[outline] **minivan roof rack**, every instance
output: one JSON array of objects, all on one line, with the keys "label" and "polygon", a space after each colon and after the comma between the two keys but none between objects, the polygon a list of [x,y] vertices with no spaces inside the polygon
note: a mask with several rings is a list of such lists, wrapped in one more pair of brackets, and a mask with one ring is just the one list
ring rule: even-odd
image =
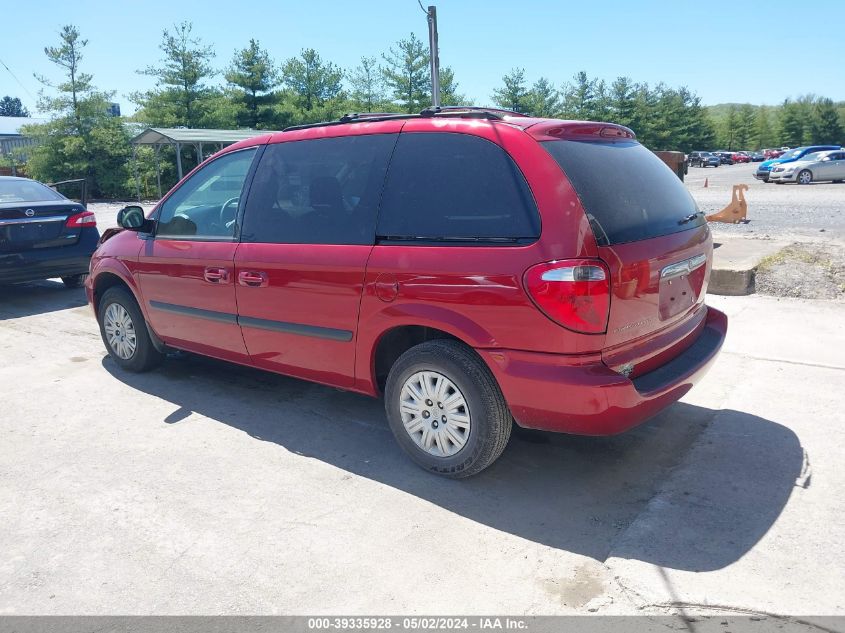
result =
[{"label": "minivan roof rack", "polygon": [[426,118],[438,116],[466,118],[478,118],[492,120],[502,120],[505,116],[526,117],[527,115],[504,109],[470,106],[439,106],[426,108],[418,113],[375,113],[371,112],[363,113],[348,113],[336,120],[291,126],[284,128],[284,132],[362,122],[375,122],[391,120]]}]

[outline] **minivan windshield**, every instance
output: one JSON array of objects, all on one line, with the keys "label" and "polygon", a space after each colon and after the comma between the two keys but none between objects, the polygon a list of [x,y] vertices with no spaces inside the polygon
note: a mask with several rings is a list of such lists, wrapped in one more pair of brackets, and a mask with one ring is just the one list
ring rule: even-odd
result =
[{"label": "minivan windshield", "polygon": [[621,142],[556,140],[541,143],[563,170],[575,189],[587,214],[599,245],[609,245],[642,240],[682,231],[703,225],[705,221],[696,204],[678,177],[654,154],[636,141]]}]

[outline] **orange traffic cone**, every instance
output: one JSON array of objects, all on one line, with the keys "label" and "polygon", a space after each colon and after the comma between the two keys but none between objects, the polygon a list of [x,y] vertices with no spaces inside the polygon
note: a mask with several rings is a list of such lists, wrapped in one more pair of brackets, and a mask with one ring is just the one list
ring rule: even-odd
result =
[{"label": "orange traffic cone", "polygon": [[709,179],[707,178],[705,179],[704,188],[707,188],[708,186],[708,181]]}]

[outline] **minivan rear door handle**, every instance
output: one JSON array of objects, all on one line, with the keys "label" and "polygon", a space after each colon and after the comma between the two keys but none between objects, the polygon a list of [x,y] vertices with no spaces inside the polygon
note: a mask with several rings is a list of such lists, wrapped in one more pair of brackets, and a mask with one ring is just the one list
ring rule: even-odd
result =
[{"label": "minivan rear door handle", "polygon": [[268,284],[268,276],[266,272],[260,271],[241,271],[238,275],[238,283],[243,286],[254,287],[266,287]]},{"label": "minivan rear door handle", "polygon": [[213,267],[206,267],[204,271],[204,280],[210,283],[221,284],[227,284],[229,280],[229,272],[225,268]]}]

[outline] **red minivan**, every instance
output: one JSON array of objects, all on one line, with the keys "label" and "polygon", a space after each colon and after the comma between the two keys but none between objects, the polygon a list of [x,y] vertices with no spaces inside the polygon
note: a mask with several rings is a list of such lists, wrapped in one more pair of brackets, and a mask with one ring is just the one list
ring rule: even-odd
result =
[{"label": "red minivan", "polygon": [[704,304],[712,257],[712,239],[705,219],[677,177],[626,128],[614,124],[530,118],[503,110],[437,107],[415,115],[350,115],[336,122],[296,127],[232,145],[203,163],[176,186],[146,218],[140,207],[127,207],[119,213],[120,229],[107,232],[94,256],[86,286],[107,350],[117,365],[132,372],[151,369],[172,347],[384,398],[388,421],[400,446],[423,468],[452,478],[474,475],[494,462],[505,448],[514,422],[525,428],[590,435],[612,435],[633,427],[682,397],[714,362],[726,334],[726,315]]}]

